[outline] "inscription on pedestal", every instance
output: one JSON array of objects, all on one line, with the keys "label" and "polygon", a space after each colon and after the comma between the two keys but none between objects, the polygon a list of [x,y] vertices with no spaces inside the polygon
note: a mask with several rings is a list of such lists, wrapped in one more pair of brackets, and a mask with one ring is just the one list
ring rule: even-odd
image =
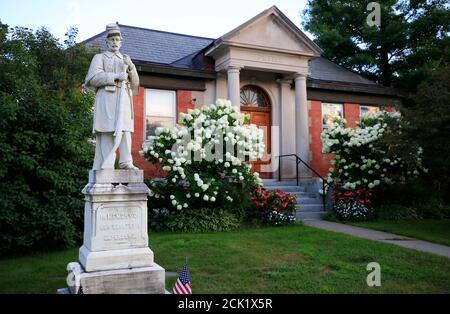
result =
[{"label": "inscription on pedestal", "polygon": [[142,247],[147,245],[145,232],[146,228],[143,224],[145,220],[142,217],[144,210],[138,206],[130,206],[130,204],[116,204],[112,205],[103,205],[97,208],[95,233],[96,243],[102,243],[107,249],[120,248]]}]

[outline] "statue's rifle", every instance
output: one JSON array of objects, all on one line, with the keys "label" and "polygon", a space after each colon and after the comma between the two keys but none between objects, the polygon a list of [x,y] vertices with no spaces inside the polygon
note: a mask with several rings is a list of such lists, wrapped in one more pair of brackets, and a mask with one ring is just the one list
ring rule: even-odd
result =
[{"label": "statue's rifle", "polygon": [[[123,103],[122,98],[125,93],[126,84],[126,80],[123,81],[119,82],[119,89],[117,97],[115,115],[116,113],[115,130],[113,135],[114,137],[114,143],[113,147],[107,157],[103,162],[102,169],[104,169],[104,165],[111,164],[111,160],[115,160],[115,153],[119,146],[122,139],[123,131]],[[127,73],[128,65],[124,63],[124,73]]]}]

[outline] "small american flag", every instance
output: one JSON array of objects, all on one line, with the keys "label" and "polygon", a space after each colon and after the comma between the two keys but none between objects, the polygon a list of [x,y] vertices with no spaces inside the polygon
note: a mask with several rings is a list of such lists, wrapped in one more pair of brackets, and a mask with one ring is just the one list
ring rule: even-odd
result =
[{"label": "small american flag", "polygon": [[191,283],[190,284],[189,271],[186,263],[183,267],[182,271],[179,276],[173,288],[173,294],[192,294]]}]

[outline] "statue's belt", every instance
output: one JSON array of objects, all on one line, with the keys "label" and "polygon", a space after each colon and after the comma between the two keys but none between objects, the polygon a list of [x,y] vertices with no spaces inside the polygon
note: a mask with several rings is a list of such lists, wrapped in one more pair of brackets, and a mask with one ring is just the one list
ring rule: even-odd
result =
[{"label": "statue's belt", "polygon": [[127,88],[128,87],[129,89],[130,85],[130,83],[127,79],[126,81],[118,81],[115,82],[115,86],[119,87],[120,88],[122,86],[123,82],[125,82]]},{"label": "statue's belt", "polygon": [[[118,81],[114,83],[116,84],[114,85],[108,85],[104,86],[105,90],[110,92],[114,92],[116,91],[116,87],[120,89],[123,82]],[[126,81],[126,88],[129,89],[131,88],[131,85],[129,81]]]}]

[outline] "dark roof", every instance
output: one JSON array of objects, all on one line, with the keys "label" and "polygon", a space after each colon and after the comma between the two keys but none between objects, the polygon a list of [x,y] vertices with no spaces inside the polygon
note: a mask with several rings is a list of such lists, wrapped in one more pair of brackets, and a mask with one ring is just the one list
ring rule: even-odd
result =
[{"label": "dark roof", "polygon": [[325,58],[322,57],[311,60],[309,65],[310,67],[310,78],[317,80],[334,81],[353,83],[372,84],[376,84],[376,83],[357,74]]},{"label": "dark roof", "polygon": [[[214,41],[215,39],[173,33],[156,30],[147,29],[124,25],[119,24],[123,39],[123,45],[121,52],[129,55],[132,59],[150,63],[169,64],[173,63],[204,48]],[[106,31],[82,42],[87,46],[93,48],[102,50],[106,49],[105,37]]]},{"label": "dark roof", "polygon": [[[119,24],[124,42],[121,52],[129,55],[138,64],[145,64],[149,65],[153,64],[174,69],[205,70],[202,62],[199,57],[206,49],[214,43],[215,39],[168,32],[141,28]],[[392,94],[387,88],[382,92],[383,87],[372,81],[367,79],[360,75],[344,68],[323,57],[310,60],[310,70],[309,81],[316,84],[309,84],[310,87],[316,88],[337,89],[341,90],[345,85],[347,90],[367,92],[365,89],[360,87],[367,86],[370,90]],[[87,46],[95,49],[106,50],[105,35],[106,31],[82,42]],[[354,85],[356,90],[349,89],[348,85]],[[344,83],[333,86],[333,82],[340,83]]]}]

